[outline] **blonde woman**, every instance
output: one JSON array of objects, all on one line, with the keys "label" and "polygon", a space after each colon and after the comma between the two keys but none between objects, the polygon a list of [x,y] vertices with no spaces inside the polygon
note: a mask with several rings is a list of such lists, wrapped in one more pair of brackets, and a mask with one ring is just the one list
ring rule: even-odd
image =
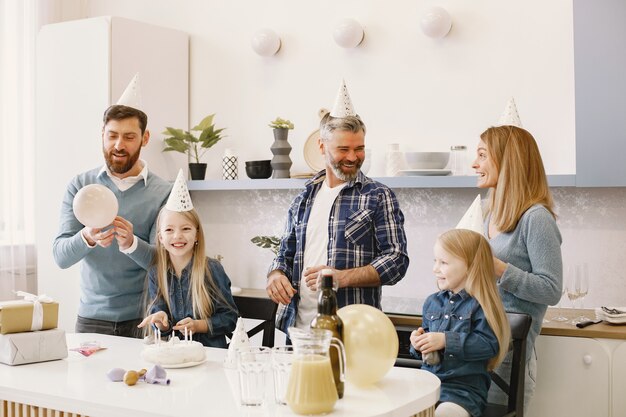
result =
[{"label": "blonde woman", "polygon": [[[539,149],[532,135],[524,129],[514,126],[490,127],[483,133],[477,149],[477,157],[472,166],[478,175],[478,188],[489,188],[484,226],[484,234],[488,239],[494,255],[493,259],[497,283],[506,311],[526,313],[532,316],[532,323],[527,342],[527,373],[525,381],[525,403],[531,398],[535,388],[536,362],[534,343],[540,331],[547,306],[557,304],[561,296],[562,279],[561,235],[557,225],[553,202]],[[505,398],[499,389],[492,387],[489,401],[505,403]],[[497,372],[507,379],[510,372],[510,359],[506,358]]]},{"label": "blonde woman", "polygon": [[151,324],[159,328],[164,336],[172,332],[192,332],[194,340],[211,347],[227,347],[225,334],[234,331],[238,314],[230,288],[230,281],[220,263],[205,256],[205,246],[204,235],[199,217],[194,209],[181,212],[171,211],[164,207],[157,218],[157,253],[153,264],[148,271],[150,304],[148,316],[140,323],[139,328]]},{"label": "blonde woman", "polygon": [[[412,354],[417,357],[424,357],[423,369],[430,371],[441,379],[440,403],[435,412],[436,417],[456,417],[481,416],[486,403],[491,380],[488,372],[495,368],[504,358],[508,350],[510,339],[510,326],[495,283],[491,248],[483,236],[471,230],[457,229],[443,233],[438,239],[434,247],[434,264],[433,271],[437,279],[438,292],[429,296],[423,306],[423,326],[411,333]],[[437,359],[433,361],[433,353]]]}]

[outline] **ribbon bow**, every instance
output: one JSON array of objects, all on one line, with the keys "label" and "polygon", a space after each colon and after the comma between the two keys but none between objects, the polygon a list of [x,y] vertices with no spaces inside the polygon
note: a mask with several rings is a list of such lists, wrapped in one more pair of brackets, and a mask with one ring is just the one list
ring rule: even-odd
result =
[{"label": "ribbon bow", "polygon": [[31,330],[34,331],[41,330],[43,326],[43,308],[42,303],[52,303],[54,300],[50,297],[44,294],[38,295],[33,294],[22,291],[16,291],[15,294],[20,297],[23,297],[25,301],[33,302],[33,315],[32,319]]}]

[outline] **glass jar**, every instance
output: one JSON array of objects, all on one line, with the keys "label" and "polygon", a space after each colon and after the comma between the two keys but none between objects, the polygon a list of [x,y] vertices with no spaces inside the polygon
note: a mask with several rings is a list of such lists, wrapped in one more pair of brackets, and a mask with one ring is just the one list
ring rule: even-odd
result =
[{"label": "glass jar", "polygon": [[463,145],[458,145],[456,146],[451,146],[450,151],[451,149],[451,163],[452,175],[467,175],[468,169],[467,151],[467,147]]}]

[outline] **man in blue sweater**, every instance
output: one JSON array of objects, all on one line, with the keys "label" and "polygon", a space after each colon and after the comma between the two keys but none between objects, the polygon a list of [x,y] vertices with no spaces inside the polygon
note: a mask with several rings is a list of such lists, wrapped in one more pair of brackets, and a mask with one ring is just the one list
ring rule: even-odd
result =
[{"label": "man in blue sweater", "polygon": [[[171,189],[171,184],[148,171],[147,163],[139,158],[142,147],[148,144],[150,136],[147,126],[147,116],[143,111],[124,105],[113,105],[104,112],[102,136],[105,165],[78,175],[69,184],[62,203],[59,233],[53,244],[53,254],[56,262],[63,270],[81,261],[80,280],[81,296],[75,329],[77,333],[98,333],[132,337],[138,337],[137,326],[144,314],[142,301],[146,272],[154,256],[155,223],[158,212],[166,202]],[[112,190],[118,200],[119,208],[117,216],[111,225],[101,229],[83,226],[76,218],[72,209],[74,197],[80,189],[89,184],[101,184]]]}]

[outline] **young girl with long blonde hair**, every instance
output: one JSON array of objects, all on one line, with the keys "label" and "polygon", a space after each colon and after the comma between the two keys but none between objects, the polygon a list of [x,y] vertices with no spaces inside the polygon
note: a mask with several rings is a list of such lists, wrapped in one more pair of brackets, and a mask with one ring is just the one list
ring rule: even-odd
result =
[{"label": "young girl with long blonde hair", "polygon": [[425,356],[422,368],[436,374],[441,380],[440,403],[435,412],[435,417],[462,416],[480,416],[487,402],[487,395],[491,382],[489,372],[500,363],[508,351],[510,340],[510,326],[495,283],[492,253],[489,244],[483,236],[476,232],[464,229],[454,229],[439,235],[434,248],[434,262],[433,271],[437,279],[438,292],[429,296],[423,305],[423,326],[411,333],[411,353],[418,358]]},{"label": "young girl with long blonde hair", "polygon": [[165,206],[160,212],[156,222],[157,230],[156,254],[153,264],[148,271],[150,304],[148,310],[149,314],[138,327],[154,324],[166,336],[172,332],[191,332],[194,339],[206,346],[219,347],[227,347],[225,335],[234,331],[238,314],[230,289],[230,281],[219,261],[208,258],[205,254],[205,243],[203,229],[197,212],[193,209],[185,211],[172,211]]}]

